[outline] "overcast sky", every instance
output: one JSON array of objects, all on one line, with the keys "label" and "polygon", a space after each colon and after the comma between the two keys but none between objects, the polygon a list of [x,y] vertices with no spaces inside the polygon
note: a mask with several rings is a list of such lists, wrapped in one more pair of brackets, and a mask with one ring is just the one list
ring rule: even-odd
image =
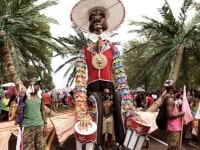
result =
[{"label": "overcast sky", "polygon": [[[142,15],[143,15],[159,20],[160,16],[157,9],[162,7],[164,3],[164,0],[122,0],[123,3],[125,7],[126,13],[125,21],[117,31],[119,33],[120,33],[117,38],[120,39],[122,43],[126,42],[129,40],[134,38],[133,35],[126,33],[131,29],[133,29],[133,26],[129,26],[128,24],[129,20],[140,21],[142,20]],[[72,7],[80,0],[58,0],[59,4],[56,5],[41,12],[46,14],[47,16],[55,18],[59,23],[59,25],[51,24],[50,27],[51,32],[53,36],[58,37],[68,37],[69,34],[73,34],[74,33],[72,28],[71,27],[72,24],[70,18],[70,14]],[[67,79],[63,78],[64,73],[64,69],[63,71],[61,70],[60,72],[55,74],[53,72],[53,80],[56,87],[57,88],[61,89],[65,87]],[[168,0],[168,2],[173,10],[174,16],[178,16],[183,0]],[[60,58],[54,58],[52,61],[52,67],[54,70],[62,63]]]}]

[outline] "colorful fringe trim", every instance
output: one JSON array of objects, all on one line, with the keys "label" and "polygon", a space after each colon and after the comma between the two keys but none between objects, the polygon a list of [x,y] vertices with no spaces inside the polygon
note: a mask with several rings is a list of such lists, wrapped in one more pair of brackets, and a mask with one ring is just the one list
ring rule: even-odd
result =
[{"label": "colorful fringe trim", "polygon": [[123,60],[117,47],[114,47],[114,59],[113,63],[114,65],[115,75],[117,90],[122,96],[122,114],[126,116],[122,116],[124,117],[129,116],[132,112],[134,108],[133,104],[131,102],[131,96],[129,90],[129,88],[127,82],[127,77],[125,73],[124,65],[123,64]]}]

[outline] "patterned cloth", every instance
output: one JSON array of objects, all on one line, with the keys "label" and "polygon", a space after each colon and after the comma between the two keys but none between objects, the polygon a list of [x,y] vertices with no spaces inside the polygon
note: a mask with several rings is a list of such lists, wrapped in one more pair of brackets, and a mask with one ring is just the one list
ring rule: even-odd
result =
[{"label": "patterned cloth", "polygon": [[34,127],[24,128],[24,135],[23,139],[24,143],[24,150],[44,150],[46,145],[45,142],[45,138],[43,136],[43,126],[37,126],[39,127]]},{"label": "patterned cloth", "polygon": [[179,150],[180,148],[180,138],[181,132],[179,131],[167,131],[167,140],[168,146],[167,150]]}]

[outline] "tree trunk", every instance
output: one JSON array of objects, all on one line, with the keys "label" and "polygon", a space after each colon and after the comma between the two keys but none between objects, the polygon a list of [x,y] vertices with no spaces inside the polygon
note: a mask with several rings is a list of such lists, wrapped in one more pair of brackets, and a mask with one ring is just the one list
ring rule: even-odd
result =
[{"label": "tree trunk", "polygon": [[[176,83],[178,76],[178,75],[180,68],[182,60],[183,53],[184,49],[184,44],[180,44],[178,48],[178,51],[176,56],[176,60],[175,62],[173,74],[174,84]],[[159,107],[162,103],[162,96],[165,95],[166,91],[167,90],[163,91],[162,95],[158,98],[158,100],[151,105],[146,111],[151,112],[155,112]]]},{"label": "tree trunk", "polygon": [[[4,61],[8,71],[11,77],[13,82],[15,83],[17,89],[18,88],[22,88],[18,90],[21,90],[23,93],[26,89],[26,88],[20,78],[17,74],[13,60],[11,54],[8,42],[7,43],[6,39],[2,45],[1,49],[2,49]],[[6,36],[5,32],[2,30],[0,30],[0,37]]]},{"label": "tree trunk", "polygon": [[176,60],[174,68],[174,74],[173,75],[174,83],[176,83],[178,76],[178,75],[180,68],[182,60],[184,48],[184,44],[180,44],[178,48],[178,52],[176,56]]}]

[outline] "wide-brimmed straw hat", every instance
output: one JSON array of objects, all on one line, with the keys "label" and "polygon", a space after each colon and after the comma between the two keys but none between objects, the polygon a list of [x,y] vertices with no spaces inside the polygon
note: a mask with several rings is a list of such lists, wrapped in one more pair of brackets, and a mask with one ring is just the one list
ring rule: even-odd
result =
[{"label": "wide-brimmed straw hat", "polygon": [[106,16],[108,24],[108,29],[105,31],[109,32],[113,31],[119,28],[122,23],[124,20],[125,15],[125,11],[124,6],[120,0],[81,0],[72,8],[71,15],[71,21],[73,22],[74,26],[83,31],[88,32],[89,32],[89,28],[88,30],[89,24],[89,13],[96,8],[102,9],[106,10]]}]

